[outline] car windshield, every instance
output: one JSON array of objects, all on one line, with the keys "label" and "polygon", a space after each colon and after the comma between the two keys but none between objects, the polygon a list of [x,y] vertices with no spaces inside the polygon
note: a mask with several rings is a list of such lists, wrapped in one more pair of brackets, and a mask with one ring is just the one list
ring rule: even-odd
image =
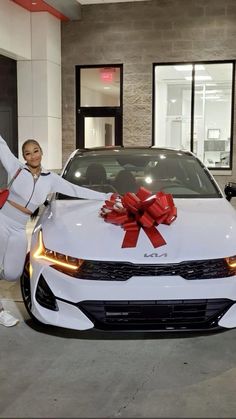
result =
[{"label": "car windshield", "polygon": [[[127,192],[137,192],[140,187],[144,187],[154,193],[161,191],[173,194],[174,197],[185,198],[210,198],[223,197],[206,169],[193,155],[187,153],[167,150],[158,150],[150,149],[146,151],[127,149],[115,150],[77,152],[70,161],[64,171],[63,177],[72,183],[95,190],[103,192],[117,192],[122,195]],[[72,198],[59,194],[58,199],[70,199]]]}]

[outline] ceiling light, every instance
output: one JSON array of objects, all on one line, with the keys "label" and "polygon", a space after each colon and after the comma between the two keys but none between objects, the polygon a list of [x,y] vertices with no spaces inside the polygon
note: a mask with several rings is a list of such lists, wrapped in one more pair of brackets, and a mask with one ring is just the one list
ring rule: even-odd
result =
[{"label": "ceiling light", "polygon": [[[192,65],[178,65],[173,67],[178,71],[192,71],[193,67]],[[206,70],[204,69],[206,68],[202,65],[195,65],[195,70],[200,71]]]},{"label": "ceiling light", "polygon": [[151,184],[153,181],[151,177],[149,176],[148,175],[145,179],[145,181],[147,184]]},{"label": "ceiling light", "polygon": [[192,71],[192,65],[177,65],[179,66],[174,66],[175,70],[180,71]]},{"label": "ceiling light", "polygon": [[[213,78],[210,76],[205,76],[201,75],[203,76],[195,76],[195,80],[210,80]],[[187,80],[190,81],[192,80],[192,77],[190,76],[188,76],[184,78]]]},{"label": "ceiling light", "polygon": [[[215,93],[220,93],[223,91],[221,90],[205,90],[205,93],[206,95],[217,94]],[[195,94],[203,94],[204,92],[203,90],[199,90],[195,91]]]},{"label": "ceiling light", "polygon": [[[206,101],[207,100],[210,100],[215,99],[213,100],[218,99],[222,98],[219,96],[205,96]],[[204,99],[203,95],[201,98],[202,99]]]},{"label": "ceiling light", "polygon": [[202,65],[195,65],[195,70],[200,71],[206,70],[204,69],[206,68]]},{"label": "ceiling light", "polygon": [[206,90],[205,93],[208,94],[213,94],[220,93],[223,91],[221,90],[215,90],[211,89],[213,90]]}]

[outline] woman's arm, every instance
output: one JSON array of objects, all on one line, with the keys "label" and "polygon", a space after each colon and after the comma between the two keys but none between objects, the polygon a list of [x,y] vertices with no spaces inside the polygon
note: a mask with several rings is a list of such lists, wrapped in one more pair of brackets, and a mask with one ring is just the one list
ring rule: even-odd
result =
[{"label": "woman's arm", "polygon": [[9,173],[15,172],[19,167],[19,166],[23,166],[22,165],[19,160],[15,157],[9,148],[4,139],[0,136],[0,160],[6,171]]},{"label": "woman's arm", "polygon": [[53,177],[52,192],[58,192],[69,196],[87,199],[98,200],[104,200],[108,199],[108,195],[112,194],[108,194],[99,192],[86,188],[79,186],[76,185],[64,179],[60,176],[55,173],[51,173],[52,177]]}]

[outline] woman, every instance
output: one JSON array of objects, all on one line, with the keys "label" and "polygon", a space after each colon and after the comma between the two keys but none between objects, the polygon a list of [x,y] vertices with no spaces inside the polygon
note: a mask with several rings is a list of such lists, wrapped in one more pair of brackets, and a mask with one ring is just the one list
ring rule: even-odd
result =
[{"label": "woman", "polygon": [[[8,174],[9,179],[13,178],[20,167],[21,171],[15,179],[10,189],[8,200],[0,210],[0,279],[5,279],[9,281],[16,281],[20,276],[23,270],[27,247],[26,224],[30,216],[38,207],[44,203],[48,194],[58,192],[67,195],[80,198],[99,200],[104,200],[108,197],[107,194],[98,192],[72,184],[53,172],[48,171],[42,168],[41,164],[42,156],[42,150],[38,142],[32,139],[27,140],[22,147],[22,153],[26,163],[22,164],[11,152],[3,138],[0,135],[0,160]],[[0,324],[7,326],[14,326],[18,321],[9,312],[5,312],[0,301]]]}]

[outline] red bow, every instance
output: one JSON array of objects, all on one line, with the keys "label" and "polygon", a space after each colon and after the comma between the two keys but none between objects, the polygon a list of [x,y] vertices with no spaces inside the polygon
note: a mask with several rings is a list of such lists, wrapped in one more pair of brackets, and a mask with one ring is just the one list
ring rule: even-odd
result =
[{"label": "red bow", "polygon": [[126,232],[121,248],[136,247],[137,242],[140,230],[142,228],[155,248],[166,244],[165,240],[156,228],[157,225],[162,224],[170,225],[177,218],[177,210],[174,204],[172,195],[161,192],[158,192],[154,195],[149,191],[141,186],[137,193],[137,194],[128,192],[122,198],[117,194],[113,194],[110,199],[106,201],[101,210],[101,215],[106,222],[122,226]]}]

